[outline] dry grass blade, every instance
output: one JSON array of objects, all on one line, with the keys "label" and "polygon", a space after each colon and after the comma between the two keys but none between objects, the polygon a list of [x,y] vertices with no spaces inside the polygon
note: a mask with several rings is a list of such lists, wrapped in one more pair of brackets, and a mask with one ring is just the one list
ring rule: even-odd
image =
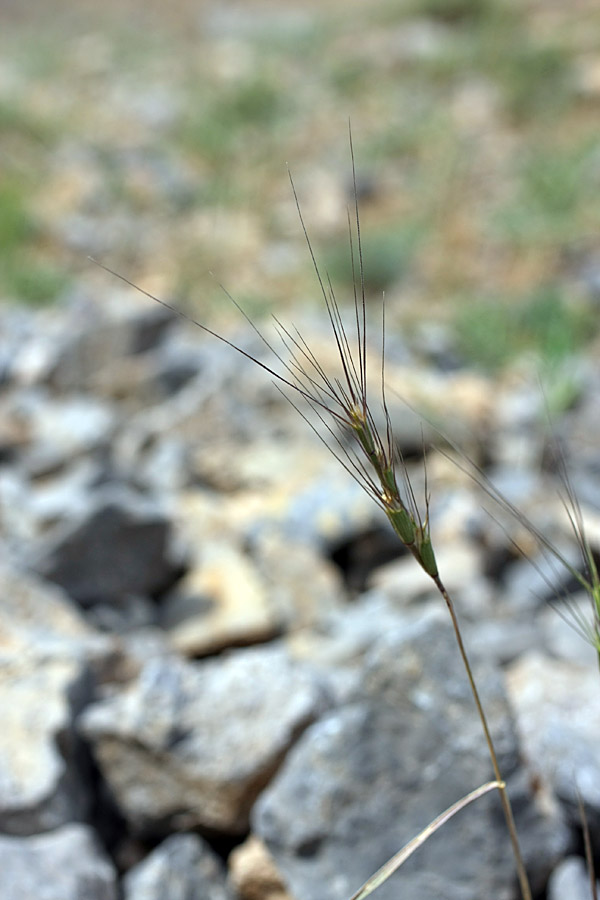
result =
[{"label": "dry grass blade", "polygon": [[456,802],[437,817],[416,836],[412,839],[394,856],[387,862],[352,896],[349,900],[363,900],[373,892],[403,865],[416,850],[420,847],[441,827],[457,813],[471,803],[493,790],[504,788],[504,783],[496,781],[491,781],[481,786]]},{"label": "dry grass blade", "polygon": [[598,900],[598,895],[594,863],[592,846],[589,825],[583,801],[578,790],[577,794],[579,810],[582,826],[583,833],[585,854],[588,870],[592,900]]}]

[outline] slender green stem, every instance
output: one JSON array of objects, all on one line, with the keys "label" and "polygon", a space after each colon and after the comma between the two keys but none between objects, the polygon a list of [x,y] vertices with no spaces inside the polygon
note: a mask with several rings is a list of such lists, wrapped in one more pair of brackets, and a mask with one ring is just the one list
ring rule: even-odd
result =
[{"label": "slender green stem", "polygon": [[496,780],[500,783],[499,790],[501,802],[516,862],[518,877],[523,900],[532,900],[532,895],[524,863],[521,852],[511,804],[504,780],[501,775],[493,741],[463,640],[453,601],[438,574],[433,579],[448,608],[459,650],[477,709],[484,733]]}]

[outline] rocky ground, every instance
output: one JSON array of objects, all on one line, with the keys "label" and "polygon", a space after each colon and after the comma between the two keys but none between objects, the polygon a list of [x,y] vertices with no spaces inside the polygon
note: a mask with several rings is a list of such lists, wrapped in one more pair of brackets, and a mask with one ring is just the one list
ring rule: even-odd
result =
[{"label": "rocky ground", "polygon": [[[398,545],[377,509],[274,387],[262,369],[158,307],[108,290],[104,308],[81,302],[51,311],[6,310],[1,317],[0,502],[1,525],[0,686],[5,723],[0,736],[0,899],[279,898],[342,900],[444,808],[492,775],[449,623],[432,586]],[[597,843],[600,808],[598,672],[593,650],[560,618],[573,580],[550,566],[525,530],[506,519],[506,533],[483,509],[485,494],[441,452],[445,440],[425,425],[433,533],[442,575],[454,594],[511,793],[536,896],[585,898],[577,791],[582,794]],[[569,557],[577,560],[543,434],[544,400],[535,382],[512,376],[496,382],[459,367],[443,372],[422,349],[391,341],[387,379],[479,459],[507,497],[532,516]],[[515,898],[514,871],[497,797],[489,796],[463,812],[378,891],[380,897]],[[581,365],[578,405],[555,421],[595,550],[600,552],[595,454],[591,453],[600,373],[593,362]],[[398,445],[419,485],[420,419],[391,393]],[[308,317],[302,331],[328,368],[336,363],[324,319]],[[231,335],[243,348],[268,360],[256,334],[243,327]],[[539,570],[519,557],[512,538],[532,553]]]}]

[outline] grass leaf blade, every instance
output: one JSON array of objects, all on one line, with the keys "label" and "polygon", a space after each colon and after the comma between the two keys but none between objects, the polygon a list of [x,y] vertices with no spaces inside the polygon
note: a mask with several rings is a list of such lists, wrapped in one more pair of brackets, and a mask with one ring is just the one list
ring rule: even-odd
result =
[{"label": "grass leaf blade", "polygon": [[481,786],[459,800],[439,815],[416,836],[409,841],[400,851],[387,862],[352,896],[349,900],[363,900],[382,884],[421,846],[443,825],[457,813],[471,803],[492,790],[502,788],[503,784],[497,781],[491,781]]}]

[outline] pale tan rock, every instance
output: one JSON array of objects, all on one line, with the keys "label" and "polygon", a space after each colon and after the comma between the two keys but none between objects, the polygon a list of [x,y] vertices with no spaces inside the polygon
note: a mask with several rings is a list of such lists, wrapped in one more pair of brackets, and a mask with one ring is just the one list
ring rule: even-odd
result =
[{"label": "pale tan rock", "polygon": [[278,629],[277,617],[270,603],[264,586],[250,559],[246,557],[234,546],[215,542],[203,547],[202,560],[185,578],[178,588],[177,595],[167,603],[165,622],[171,643],[181,653],[192,656],[208,655],[230,646],[262,642],[274,637]]},{"label": "pale tan rock", "polygon": [[344,608],[345,592],[340,571],[335,565],[327,560],[310,545],[290,542],[283,534],[275,531],[261,537],[256,543],[256,562],[285,631],[306,627],[315,627],[333,611]]},{"label": "pale tan rock", "polygon": [[39,656],[45,659],[54,656],[64,659],[88,656],[107,649],[107,641],[92,631],[63,591],[57,587],[5,565],[0,565],[0,659],[23,659],[25,654],[32,659]]},{"label": "pale tan rock", "polygon": [[3,832],[24,835],[57,827],[85,813],[87,800],[79,770],[74,763],[78,749],[73,734],[74,718],[91,693],[90,668],[99,667],[107,657],[112,643],[106,637],[94,633],[60,589],[2,563],[0,567],[0,708],[3,712],[0,733],[0,828]]},{"label": "pale tan rock", "polygon": [[[15,834],[29,834],[57,827],[79,817],[86,805],[78,773],[73,764],[72,724],[75,712],[87,696],[87,681],[81,665],[75,659],[52,657],[45,659],[25,651],[20,655],[0,659],[0,707],[3,711],[0,735],[0,826],[2,831]],[[62,750],[57,749],[60,735]]]},{"label": "pale tan rock", "polygon": [[233,851],[229,859],[229,871],[230,883],[241,900],[292,900],[292,896],[287,891],[282,878],[271,855],[262,841],[253,834],[247,840]]},{"label": "pale tan rock", "polygon": [[580,93],[585,97],[592,99],[598,99],[600,96],[600,57],[595,54],[589,54],[579,58],[576,68],[576,82]]}]

